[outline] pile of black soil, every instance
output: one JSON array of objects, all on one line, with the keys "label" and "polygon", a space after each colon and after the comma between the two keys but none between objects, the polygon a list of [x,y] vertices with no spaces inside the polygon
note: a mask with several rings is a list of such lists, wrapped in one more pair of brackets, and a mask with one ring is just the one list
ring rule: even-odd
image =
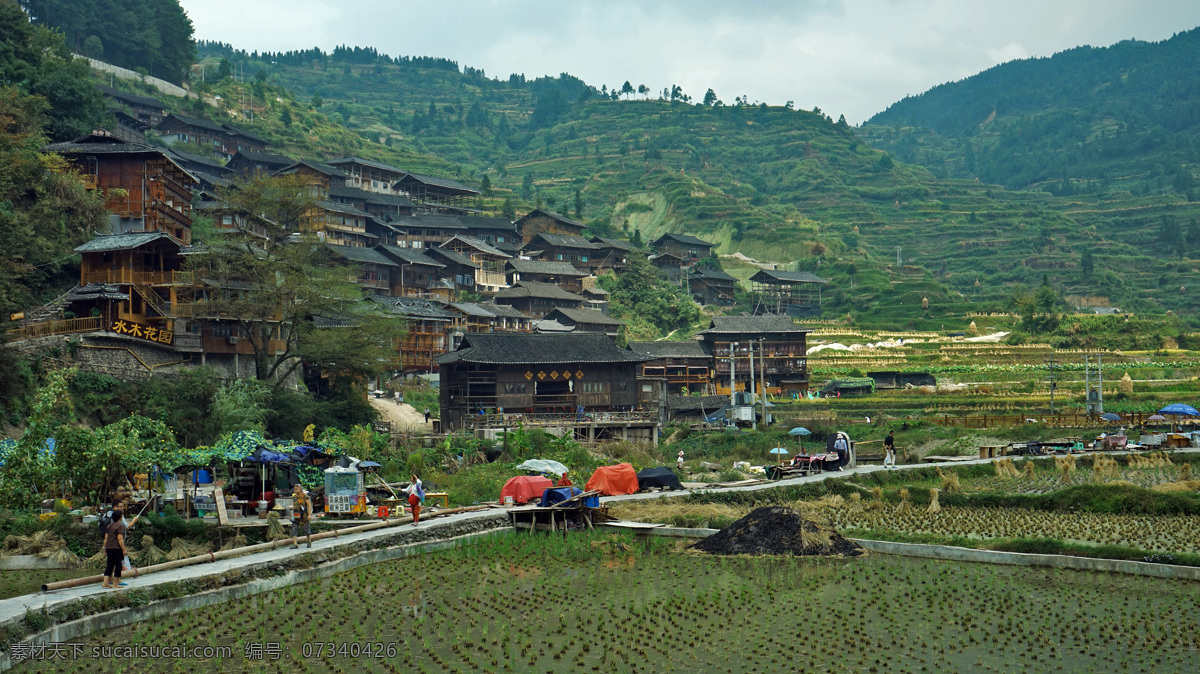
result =
[{"label": "pile of black soil", "polygon": [[821,555],[856,556],[863,554],[861,546],[844,538],[833,529],[805,519],[793,509],[775,506],[759,508],[713,535],[694,544],[694,548],[707,553],[725,555],[752,554],[808,556]]}]

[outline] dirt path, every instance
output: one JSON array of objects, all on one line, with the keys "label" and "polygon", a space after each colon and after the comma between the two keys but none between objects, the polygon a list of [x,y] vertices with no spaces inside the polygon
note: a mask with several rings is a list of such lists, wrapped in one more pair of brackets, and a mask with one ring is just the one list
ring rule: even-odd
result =
[{"label": "dirt path", "polygon": [[370,397],[370,403],[379,411],[381,420],[391,422],[394,431],[404,430],[426,432],[432,432],[432,425],[425,422],[423,411],[416,410],[412,405],[405,403],[398,404],[391,398],[378,398]]}]

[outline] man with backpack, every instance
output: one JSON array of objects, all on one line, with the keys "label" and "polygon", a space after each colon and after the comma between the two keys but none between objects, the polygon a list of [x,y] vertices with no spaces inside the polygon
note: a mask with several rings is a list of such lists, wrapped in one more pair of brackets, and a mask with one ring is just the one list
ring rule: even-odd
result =
[{"label": "man with backpack", "polygon": [[298,536],[300,528],[304,528],[307,540],[307,547],[312,549],[310,510],[310,502],[301,485],[298,483],[294,485],[293,494],[292,519],[292,542],[290,549],[298,549]]}]

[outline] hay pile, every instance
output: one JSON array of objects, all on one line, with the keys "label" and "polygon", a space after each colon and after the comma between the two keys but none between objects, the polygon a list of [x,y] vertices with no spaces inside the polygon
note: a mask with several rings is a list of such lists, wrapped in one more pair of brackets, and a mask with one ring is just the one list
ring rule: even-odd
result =
[{"label": "hay pile", "polygon": [[55,534],[47,530],[39,530],[28,536],[10,535],[6,537],[0,550],[0,556],[29,555],[51,560],[61,566],[69,568],[79,565],[82,560],[68,548],[66,542]]},{"label": "hay pile", "polygon": [[863,554],[861,546],[847,540],[831,528],[803,518],[798,512],[790,508],[777,506],[759,508],[715,534],[695,544],[693,548],[705,552],[722,555],[753,554],[809,556],[807,555],[830,555],[857,556]]}]

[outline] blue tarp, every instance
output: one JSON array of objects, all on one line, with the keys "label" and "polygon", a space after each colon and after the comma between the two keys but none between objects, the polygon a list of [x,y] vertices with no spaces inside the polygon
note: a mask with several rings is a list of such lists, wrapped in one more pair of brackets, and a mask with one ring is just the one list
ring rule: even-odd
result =
[{"label": "blue tarp", "polygon": [[546,489],[539,504],[540,507],[547,507],[566,500],[583,492],[575,487],[560,487],[556,488]]}]

